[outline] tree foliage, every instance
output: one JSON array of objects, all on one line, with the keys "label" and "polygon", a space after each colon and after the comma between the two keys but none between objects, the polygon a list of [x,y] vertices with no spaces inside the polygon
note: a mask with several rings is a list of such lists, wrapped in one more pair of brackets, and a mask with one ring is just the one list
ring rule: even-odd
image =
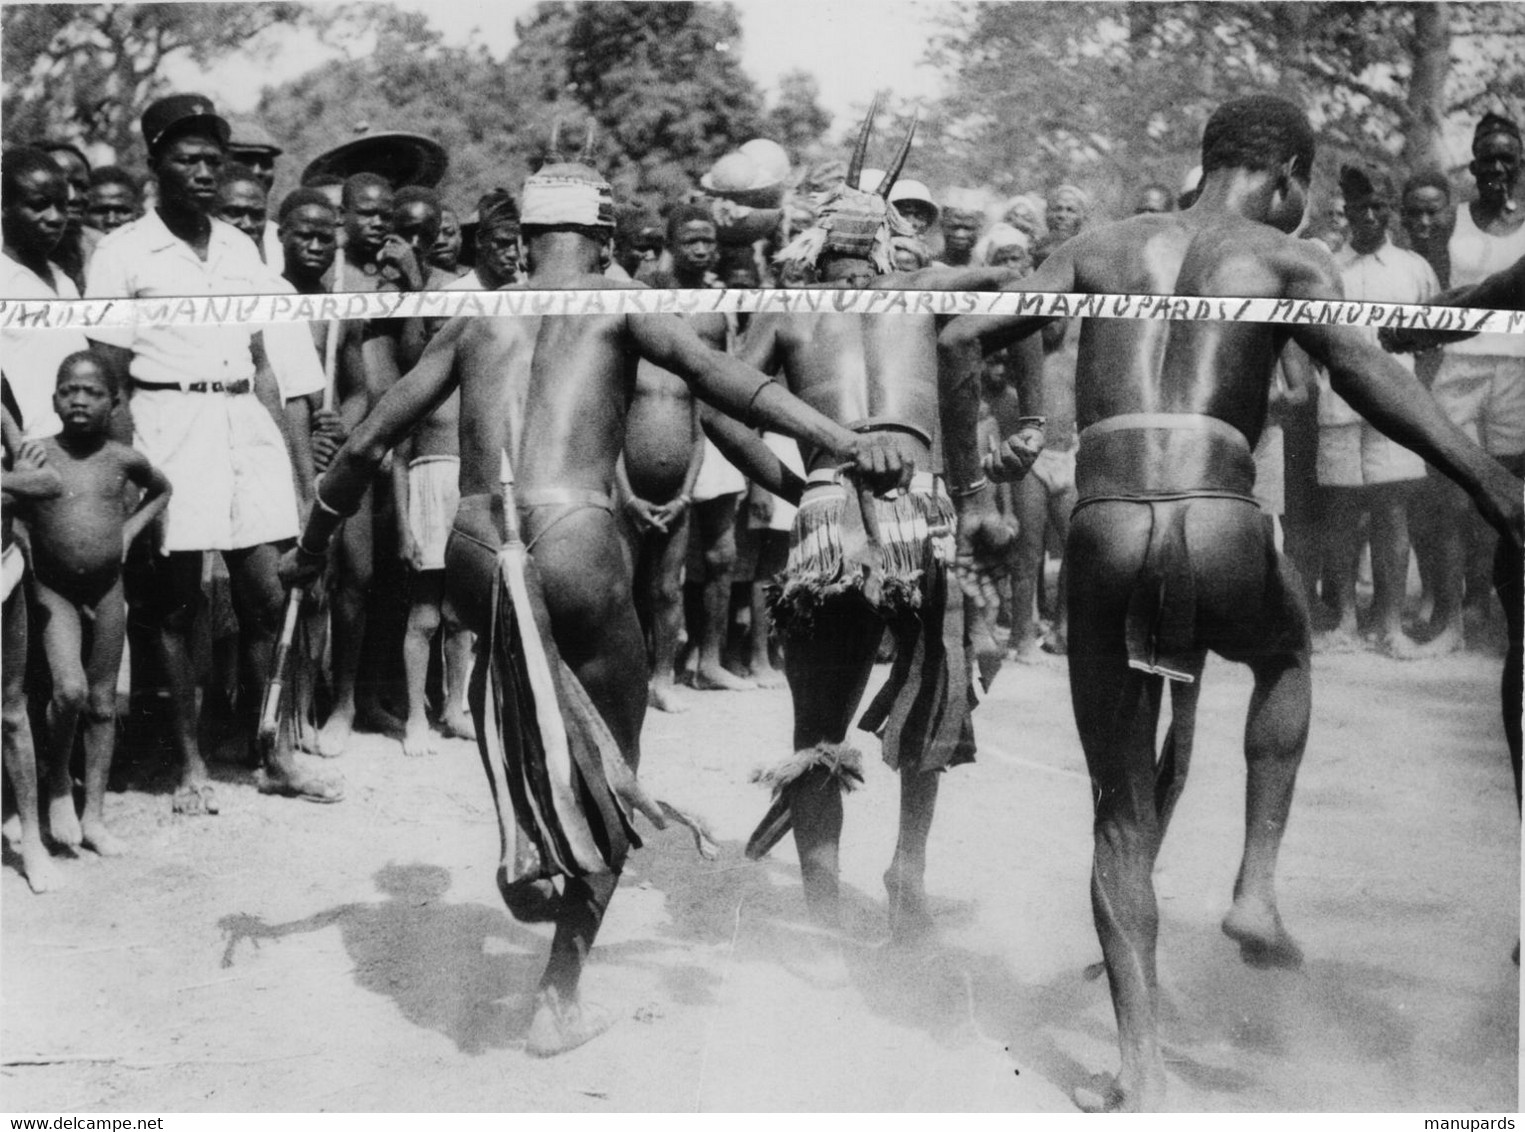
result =
[{"label": "tree foliage", "polygon": [[1494,3],[1176,3],[963,4],[948,14],[930,55],[950,76],[951,92],[935,114],[931,144],[956,167],[1003,191],[1045,187],[1062,180],[1081,180],[1114,207],[1133,186],[1156,179],[1175,185],[1196,162],[1201,128],[1215,104],[1253,89],[1282,92],[1308,108],[1331,167],[1347,155],[1413,167],[1436,163],[1454,166],[1466,155],[1449,151],[1446,140],[1486,104],[1520,97],[1525,69],[1525,6]]},{"label": "tree foliage", "polygon": [[[767,129],[761,92],[737,62],[741,22],[730,4],[633,4],[544,2],[516,24],[516,42],[505,60],[496,59],[481,46],[449,47],[421,14],[402,12],[386,4],[350,4],[332,11],[315,26],[325,41],[344,48],[347,57],[266,92],[257,111],[264,122],[286,145],[294,168],[367,125],[372,130],[413,130],[437,138],[450,153],[451,166],[441,190],[463,204],[495,184],[513,188],[541,161],[554,121],[563,120],[567,141],[577,143],[588,121],[595,125],[598,163],[622,195],[652,206],[683,196],[715,158]],[[810,86],[787,87],[779,109],[787,122],[830,122]]]},{"label": "tree foliage", "polygon": [[303,18],[303,6],[295,3],[233,4],[7,4],[0,11],[0,28],[3,32],[3,114],[8,138],[69,140],[82,145],[107,144],[123,159],[142,152],[137,126],[141,111],[155,98],[167,92],[164,64],[181,56],[204,66],[237,51],[256,59],[261,56],[263,32]]}]

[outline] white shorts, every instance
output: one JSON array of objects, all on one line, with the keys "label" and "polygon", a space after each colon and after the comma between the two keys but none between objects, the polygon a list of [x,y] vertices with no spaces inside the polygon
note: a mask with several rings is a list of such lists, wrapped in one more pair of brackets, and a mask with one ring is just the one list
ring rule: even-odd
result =
[{"label": "white shorts", "polygon": [[1361,421],[1349,424],[1320,425],[1316,470],[1318,485],[1325,487],[1360,487],[1423,479],[1427,473],[1423,458],[1382,434],[1370,424]]},{"label": "white shorts", "polygon": [[408,469],[408,520],[410,532],[421,553],[421,570],[443,570],[445,566],[445,549],[460,501],[459,480],[460,459],[455,456],[436,455],[417,458],[410,462]]},{"label": "white shorts", "polygon": [[746,488],[746,480],[742,473],[731,464],[706,436],[705,436],[703,461],[692,494],[695,502],[703,502],[727,495],[738,494]]},{"label": "white shorts", "polygon": [[1482,354],[1457,354],[1446,350],[1441,361],[1431,389],[1432,395],[1453,422],[1492,456],[1513,456],[1525,451],[1525,358]]},{"label": "white shorts", "polygon": [[164,518],[163,551],[233,550],[294,538],[298,532],[296,497],[291,465],[282,434],[271,414],[254,394],[199,393],[139,388],[132,393],[134,444],[167,477],[173,490]]}]

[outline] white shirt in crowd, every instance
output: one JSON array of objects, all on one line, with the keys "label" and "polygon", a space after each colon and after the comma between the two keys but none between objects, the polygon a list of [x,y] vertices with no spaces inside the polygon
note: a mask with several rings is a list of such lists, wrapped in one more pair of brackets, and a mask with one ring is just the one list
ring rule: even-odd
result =
[{"label": "white shirt in crowd", "polygon": [[[60,363],[71,354],[89,347],[83,331],[75,329],[29,329],[7,326],[0,330],[0,364],[23,418],[21,423],[25,437],[36,439],[56,435],[61,429],[61,422],[53,410],[52,399]],[[6,299],[27,300],[72,300],[80,297],[74,284],[57,265],[51,265],[51,282],[7,256],[0,254],[0,292]]]},{"label": "white shirt in crowd", "polygon": [[[1525,223],[1508,235],[1493,235],[1480,230],[1472,219],[1470,208],[1464,204],[1456,208],[1456,222],[1448,244],[1450,264],[1450,286],[1455,287],[1470,286],[1511,265],[1525,255]],[[1446,346],[1447,353],[1525,358],[1525,334],[1486,333]]]},{"label": "white shirt in crowd", "polygon": [[[253,335],[259,330],[284,397],[323,388],[322,371],[307,328],[302,323],[263,327],[251,325],[159,326],[140,324],[92,329],[95,340],[129,350],[135,446],[168,477],[174,490],[165,516],[162,549],[166,552],[239,549],[294,537],[298,528],[293,472],[282,431],[266,406],[250,392],[233,392],[254,379]],[[263,263],[253,242],[232,226],[212,220],[205,261],[152,211],[103,239],[87,272],[86,297],[175,298],[277,293],[291,289]],[[222,388],[192,393],[191,385],[210,382]]]},{"label": "white shirt in crowd", "polygon": [[[1333,256],[1341,274],[1345,298],[1355,301],[1382,303],[1419,304],[1431,301],[1441,290],[1438,279],[1429,263],[1416,253],[1396,246],[1389,239],[1371,253],[1358,253],[1348,245]],[[1320,425],[1350,424],[1362,420],[1362,416],[1332,389],[1326,372],[1320,367],[1318,413]],[[1375,345],[1378,338],[1376,327],[1356,326],[1355,330]],[[1414,368],[1413,355],[1388,355],[1412,373]]]}]

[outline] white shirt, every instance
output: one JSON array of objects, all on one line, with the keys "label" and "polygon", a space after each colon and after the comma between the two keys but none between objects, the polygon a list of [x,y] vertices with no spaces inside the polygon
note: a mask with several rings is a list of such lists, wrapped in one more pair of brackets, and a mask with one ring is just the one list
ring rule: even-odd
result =
[{"label": "white shirt", "polygon": [[[1456,211],[1456,222],[1448,246],[1451,269],[1451,287],[1470,286],[1511,265],[1525,254],[1525,223],[1508,235],[1493,235],[1480,230],[1472,219],[1470,207],[1462,204]],[[1447,353],[1515,357],[1525,358],[1525,334],[1487,333],[1446,346]]]},{"label": "white shirt", "polygon": [[[83,332],[77,329],[26,329],[7,327],[0,331],[0,364],[23,418],[21,422],[26,438],[39,438],[56,435],[61,429],[61,422],[53,410],[52,399],[60,364],[69,354],[89,348],[89,344]],[[0,255],[0,298],[25,300],[72,300],[80,297],[74,284],[57,265],[50,265],[53,285],[8,256]]]},{"label": "white shirt", "polygon": [[[282,283],[260,259],[255,243],[232,226],[212,219],[206,261],[201,260],[187,242],[170,232],[156,211],[152,211],[109,234],[100,243],[86,273],[86,298],[165,298],[260,294],[282,291]],[[139,324],[129,327],[92,327],[91,338],[132,351],[130,374],[137,381],[159,385],[252,380],[255,373],[250,338],[261,327],[248,325],[158,326]]]},{"label": "white shirt", "polygon": [[[1429,263],[1416,253],[1397,247],[1387,239],[1374,252],[1362,254],[1347,245],[1333,256],[1340,270],[1345,297],[1355,301],[1382,303],[1417,304],[1429,302],[1440,292],[1439,281]],[[1331,389],[1327,373],[1320,368],[1319,424],[1324,425],[1352,424],[1364,419]],[[1375,327],[1359,325],[1352,328],[1375,345],[1379,337]],[[1413,355],[1389,355],[1412,374],[1414,366]]]}]

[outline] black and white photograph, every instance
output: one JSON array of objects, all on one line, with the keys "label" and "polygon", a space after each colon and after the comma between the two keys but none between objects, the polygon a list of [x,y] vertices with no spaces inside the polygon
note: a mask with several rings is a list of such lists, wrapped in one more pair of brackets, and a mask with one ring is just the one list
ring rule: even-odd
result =
[{"label": "black and white photograph", "polygon": [[73,4],[0,4],[0,373],[3,377],[3,840],[0,844],[0,1111],[14,1114],[834,1112],[1410,1113],[1467,1129],[1511,1128],[1520,1104],[1521,721],[1525,612],[1525,5],[1509,2],[1205,2],[1201,0],[330,0]]}]

